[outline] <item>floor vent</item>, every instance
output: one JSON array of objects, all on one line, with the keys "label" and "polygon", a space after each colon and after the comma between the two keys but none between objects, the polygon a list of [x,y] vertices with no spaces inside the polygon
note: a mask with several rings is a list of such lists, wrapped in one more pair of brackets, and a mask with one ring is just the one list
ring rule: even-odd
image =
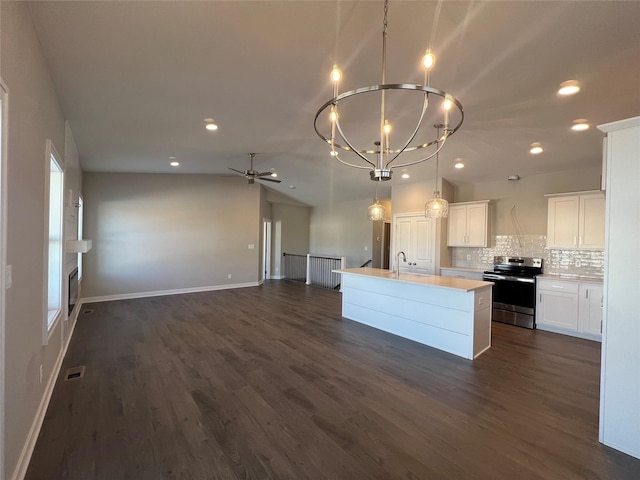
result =
[{"label": "floor vent", "polygon": [[95,311],[92,309],[86,309],[81,312],[84,314],[91,314]]},{"label": "floor vent", "polygon": [[75,379],[82,378],[84,375],[85,370],[85,366],[80,366],[78,367],[74,367],[67,370],[65,377],[65,381],[73,380]]}]

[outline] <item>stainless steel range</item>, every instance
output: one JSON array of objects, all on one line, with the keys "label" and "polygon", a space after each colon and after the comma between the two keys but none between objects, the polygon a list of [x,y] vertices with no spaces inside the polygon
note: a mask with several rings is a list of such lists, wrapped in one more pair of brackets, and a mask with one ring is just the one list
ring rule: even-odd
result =
[{"label": "stainless steel range", "polygon": [[492,319],[499,322],[506,323],[531,329],[535,329],[535,296],[536,284],[535,276],[542,273],[542,265],[543,261],[541,258],[521,257],[495,256],[493,270],[483,272],[483,280],[494,282],[493,295],[493,310]]}]

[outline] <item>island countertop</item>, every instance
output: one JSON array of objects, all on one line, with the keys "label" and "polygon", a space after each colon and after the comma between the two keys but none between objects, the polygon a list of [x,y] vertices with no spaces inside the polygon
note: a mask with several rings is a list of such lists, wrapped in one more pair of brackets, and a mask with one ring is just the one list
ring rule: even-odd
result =
[{"label": "island countertop", "polygon": [[414,284],[425,285],[440,288],[453,289],[468,292],[491,286],[492,282],[481,281],[451,277],[447,277],[432,275],[414,275],[406,273],[402,273],[397,277],[394,271],[383,269],[366,267],[364,268],[355,268],[332,270],[336,273],[357,275],[378,278],[389,279],[395,282],[402,282]]}]

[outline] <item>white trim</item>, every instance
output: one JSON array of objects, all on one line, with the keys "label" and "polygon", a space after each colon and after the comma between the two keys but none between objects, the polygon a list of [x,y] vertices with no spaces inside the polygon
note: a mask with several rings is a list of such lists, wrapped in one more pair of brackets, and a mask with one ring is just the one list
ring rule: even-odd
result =
[{"label": "white trim", "polygon": [[253,287],[259,286],[260,282],[246,282],[248,283],[227,284],[223,285],[198,287],[157,291],[130,293],[132,294],[122,294],[88,297],[82,298],[82,303],[93,303],[109,301],[132,299],[152,297],[159,296],[172,295],[210,291],[222,290],[238,288]]},{"label": "white trim", "polygon": [[[65,173],[63,159],[58,153],[52,140],[47,138],[45,148],[45,175],[44,210],[45,214],[44,221],[44,231],[46,235],[43,244],[43,260],[45,266],[43,276],[43,316],[42,345],[47,346],[52,332],[57,321],[57,316],[53,323],[49,323],[49,319],[53,316],[49,313],[49,277],[50,227],[49,223],[50,219],[50,208],[51,162],[53,161],[60,170],[62,177],[62,190],[64,193],[65,177]],[[61,215],[60,249],[59,253],[60,257],[60,280],[59,297],[58,301],[59,305],[58,311],[62,314],[64,311],[63,295],[65,282],[64,281],[64,243],[65,239],[64,224],[64,194],[60,200],[59,208]]]},{"label": "white trim", "polygon": [[[45,388],[44,395],[41,401],[30,429],[25,443],[21,452],[15,469],[10,479],[13,480],[22,480],[25,476],[47,411],[61,368],[77,322],[74,319],[67,341],[63,343],[61,350],[56,361],[51,375]],[[74,315],[76,320],[83,302],[79,301]]]},{"label": "white trim", "polygon": [[6,249],[7,237],[7,189],[8,117],[8,89],[0,77],[0,114],[1,118],[0,125],[1,130],[0,153],[0,360],[0,406],[0,475],[4,470],[5,430],[5,359],[5,340],[6,276],[7,253]]},{"label": "white trim", "polygon": [[281,280],[286,278],[286,276],[284,275],[273,275],[272,274],[271,279],[277,280]]}]

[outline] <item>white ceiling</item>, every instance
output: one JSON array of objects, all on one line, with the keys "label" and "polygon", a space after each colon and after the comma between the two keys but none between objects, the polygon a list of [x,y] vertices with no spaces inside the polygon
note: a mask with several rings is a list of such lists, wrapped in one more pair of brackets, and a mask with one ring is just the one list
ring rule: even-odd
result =
[{"label": "white ceiling", "polygon": [[[48,1],[28,4],[65,116],[69,120],[85,171],[230,174],[229,167],[246,170],[250,152],[256,152],[255,169],[275,169],[283,183],[267,185],[308,205],[321,205],[329,200],[373,196],[375,186],[366,171],[345,167],[329,157],[328,148],[314,133],[313,120],[316,110],[332,96],[328,76],[334,62],[340,64],[345,78],[341,91],[380,83],[382,2],[278,1],[154,1],[150,2]],[[440,174],[456,185],[507,178],[510,173],[526,176],[600,165],[602,135],[594,126],[640,114],[640,1],[509,1],[469,2],[391,1],[389,10],[387,83],[423,83],[419,62],[428,44],[439,58],[430,85],[453,94],[464,106],[465,122],[440,153]],[[573,78],[581,82],[583,89],[577,96],[561,98],[556,93],[560,82]],[[433,178],[435,165],[432,160],[408,169],[413,181]],[[579,134],[568,129],[576,118],[587,118],[593,128]],[[391,185],[404,181],[396,170],[393,180],[379,185],[381,196],[389,195]],[[213,117],[221,128],[213,134],[203,129],[205,117]],[[543,143],[546,152],[534,157],[527,152],[534,140]],[[452,167],[458,156],[467,164],[461,171]],[[169,166],[170,155],[182,163],[178,170]]]}]

